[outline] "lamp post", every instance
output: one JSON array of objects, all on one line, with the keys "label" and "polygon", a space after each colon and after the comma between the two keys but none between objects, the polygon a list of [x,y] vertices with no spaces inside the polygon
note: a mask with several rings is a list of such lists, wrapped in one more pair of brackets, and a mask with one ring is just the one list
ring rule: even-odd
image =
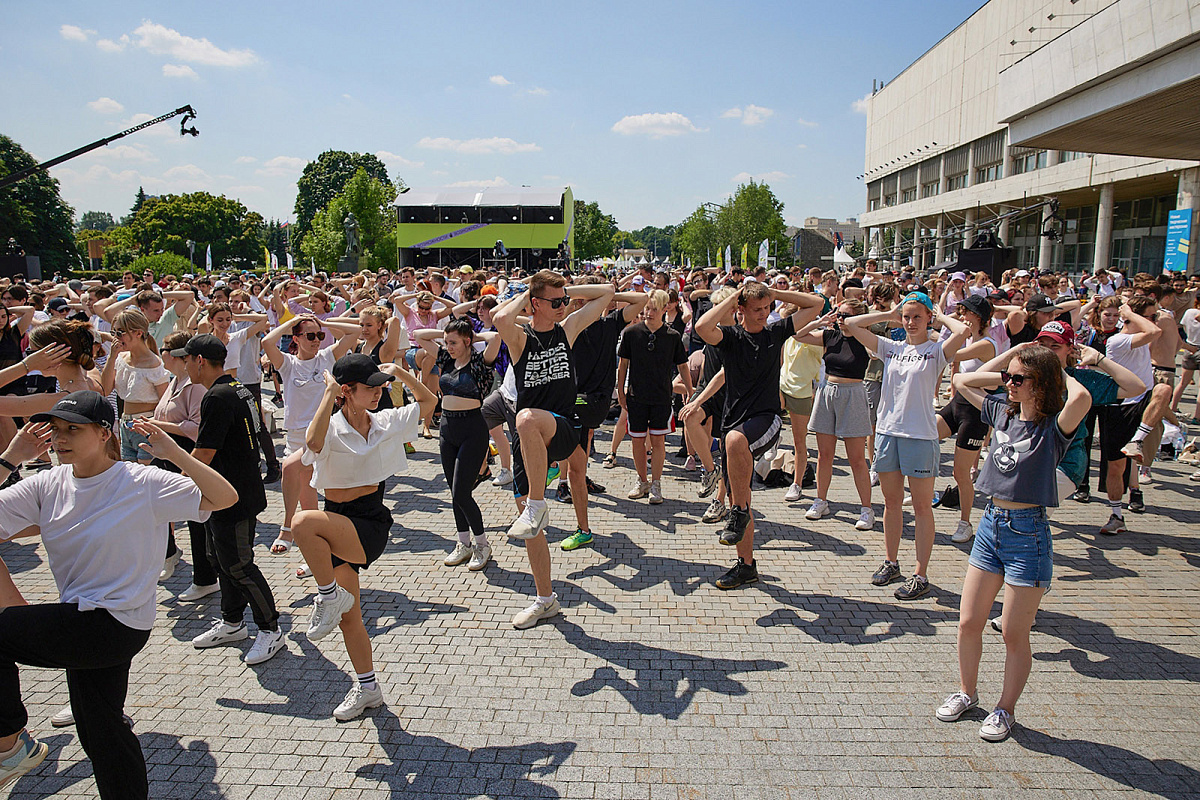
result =
[{"label": "lamp post", "polygon": [[185,242],[189,252],[189,261],[194,269],[194,250],[196,245],[195,241],[189,239]]}]

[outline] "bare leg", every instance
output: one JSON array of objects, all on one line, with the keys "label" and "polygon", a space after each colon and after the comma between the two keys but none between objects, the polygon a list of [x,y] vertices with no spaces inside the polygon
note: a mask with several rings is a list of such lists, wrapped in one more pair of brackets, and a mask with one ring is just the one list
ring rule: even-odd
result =
[{"label": "bare leg", "polygon": [[843,440],[847,458],[862,507],[871,507],[871,490],[869,470],[865,454],[865,437],[852,437]]},{"label": "bare leg", "polygon": [[883,522],[886,557],[889,561],[898,562],[898,552],[903,530],[903,512],[902,505],[904,497],[904,477],[899,470],[879,473],[880,484],[884,498],[884,513]]},{"label": "bare leg", "polygon": [[[833,462],[835,455],[837,437],[831,434],[815,433],[817,443],[818,457],[816,473],[817,483],[817,497],[821,499],[827,499],[828,491],[831,483]],[[799,484],[802,477],[797,459],[796,478],[795,482]]]},{"label": "bare leg", "polygon": [[792,432],[794,451],[794,484],[800,487],[808,462],[807,439],[810,416],[789,412],[789,419]]},{"label": "bare leg", "polygon": [[581,447],[576,449],[564,463],[571,492],[572,503],[575,513],[578,527],[586,531],[590,530],[588,514],[588,492],[586,478],[588,461],[585,449]]},{"label": "bare leg", "polygon": [[1005,670],[1002,695],[996,706],[1012,714],[1030,673],[1032,662],[1029,634],[1045,590],[1040,587],[1019,587],[1006,584],[1002,617],[1002,628],[1006,649]]},{"label": "bare leg", "polygon": [[928,578],[928,568],[934,542],[935,528],[932,504],[936,478],[910,478],[909,485],[913,503],[913,511],[915,520],[916,558],[915,574]]},{"label": "bare leg", "polygon": [[610,446],[610,454],[614,456],[616,455],[620,445],[627,432],[627,424],[628,418],[626,409],[622,409],[619,417],[614,429]]},{"label": "bare leg", "polygon": [[334,569],[335,577],[339,585],[353,595],[355,601],[353,607],[342,616],[340,626],[347,652],[356,673],[365,674],[373,671],[373,659],[370,639],[365,627],[361,609],[359,576],[351,566],[343,564]]},{"label": "bare leg", "polygon": [[970,523],[975,493],[974,487],[971,477],[971,471],[979,457],[979,451],[956,448],[954,452],[953,469],[953,476],[959,491],[960,503],[960,519]]},{"label": "bare leg", "polygon": [[711,434],[706,425],[701,421],[701,415],[697,413],[687,418],[684,423],[685,437],[688,443],[689,450],[693,452],[706,471],[711,472],[714,468],[714,463],[711,452]]},{"label": "bare leg", "polygon": [[499,425],[489,431],[492,440],[495,444],[502,469],[511,470],[512,464],[512,456],[510,444],[504,432],[504,425]]},{"label": "bare leg", "polygon": [[[665,458],[665,435],[655,435],[651,434],[646,437],[650,440],[651,452],[651,480],[656,481],[661,479],[662,471]],[[644,458],[643,460],[643,470],[644,468]]]},{"label": "bare leg", "polygon": [[961,596],[957,644],[960,673],[960,689],[972,698],[976,696],[979,664],[982,652],[982,637],[993,603],[1003,584],[1003,576],[982,570],[974,566],[968,565]]},{"label": "bare leg", "polygon": [[631,436],[634,465],[640,482],[647,482],[646,455],[646,449],[647,435],[635,436]]}]

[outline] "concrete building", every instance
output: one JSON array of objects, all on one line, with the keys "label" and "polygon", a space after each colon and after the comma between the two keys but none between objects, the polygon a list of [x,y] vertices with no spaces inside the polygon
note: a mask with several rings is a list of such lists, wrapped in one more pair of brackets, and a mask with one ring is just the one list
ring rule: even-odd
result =
[{"label": "concrete building", "polygon": [[[1198,271],[1196,239],[1200,225],[1200,0],[990,0],[869,99],[865,171],[868,210],[858,219],[882,257],[909,258],[920,268],[944,261],[986,226],[1015,251],[1015,266],[1082,272],[1103,265],[1132,272],[1162,270],[1169,212],[1180,208],[1192,212],[1190,272]],[[893,230],[893,253],[882,252],[880,230]],[[1057,219],[1044,201],[1057,200]],[[1058,237],[1041,235],[1049,227]]]},{"label": "concrete building", "polygon": [[834,238],[831,232],[840,233],[847,247],[854,241],[863,241],[863,232],[856,219],[852,218],[840,222],[835,219],[829,218],[807,217],[803,223],[803,229],[813,231],[832,241]]}]

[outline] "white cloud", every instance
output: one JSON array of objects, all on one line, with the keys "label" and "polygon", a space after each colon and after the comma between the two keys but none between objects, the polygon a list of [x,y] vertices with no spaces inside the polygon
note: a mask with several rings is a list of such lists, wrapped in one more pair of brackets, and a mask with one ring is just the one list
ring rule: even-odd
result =
[{"label": "white cloud", "polygon": [[753,180],[759,183],[769,183],[775,181],[787,180],[791,176],[781,171],[770,171],[765,173],[755,174],[751,174],[747,172],[740,172],[731,179],[731,183],[743,184]]},{"label": "white cloud", "polygon": [[116,184],[135,185],[143,179],[139,172],[132,169],[115,171],[106,165],[94,164],[83,171],[68,167],[57,167],[52,169],[55,177],[64,183],[84,183],[88,184],[97,183],[107,185]]},{"label": "white cloud", "polygon": [[230,186],[225,190],[227,194],[231,194],[235,196],[243,194],[261,194],[265,192],[265,188],[255,185],[237,185],[235,186]]},{"label": "white cloud", "polygon": [[252,65],[258,61],[257,55],[251,50],[225,50],[216,46],[206,38],[195,38],[184,35],[173,29],[145,20],[133,33],[137,45],[156,55],[166,55],[181,61],[221,67],[242,67]]},{"label": "white cloud", "polygon": [[86,104],[92,110],[102,114],[111,114],[118,113],[124,110],[124,106],[119,102],[108,97],[101,97]]},{"label": "white cloud", "polygon": [[861,98],[854,101],[851,105],[852,110],[856,113],[866,114],[868,110],[870,100],[872,95],[868,93]]},{"label": "white cloud", "polygon": [[130,41],[128,36],[123,35],[118,42],[110,39],[100,39],[96,41],[97,48],[103,52],[110,53],[118,53],[124,50],[126,45]]},{"label": "white cloud", "polygon": [[71,41],[87,41],[90,35],[96,34],[96,30],[86,30],[74,25],[64,24],[60,27],[60,36],[64,39]]},{"label": "white cloud", "polygon": [[196,165],[192,164],[186,164],[170,168],[163,173],[163,178],[169,180],[189,179],[196,180],[201,180],[208,179],[208,175],[203,169]]},{"label": "white cloud", "polygon": [[740,107],[734,107],[727,110],[721,114],[721,118],[732,119],[741,119],[744,125],[751,126],[762,124],[775,113],[773,109],[750,104],[743,109]]},{"label": "white cloud", "polygon": [[407,159],[400,155],[386,151],[376,151],[375,156],[385,163],[388,167],[401,167],[418,168],[424,165],[424,161],[414,161]]},{"label": "white cloud", "polygon": [[721,118],[734,118],[741,119],[743,111],[740,107],[734,107],[727,110],[721,114]]},{"label": "white cloud", "polygon": [[489,82],[498,86],[505,86],[512,85],[512,81],[508,80],[504,76],[497,74],[489,77]]},{"label": "white cloud", "polygon": [[164,77],[173,78],[186,78],[197,79],[199,76],[191,67],[186,65],[164,64],[162,68],[162,73]]},{"label": "white cloud", "polygon": [[544,96],[549,95],[550,91],[542,87],[534,87],[527,92],[531,95],[540,96]]},{"label": "white cloud", "polygon": [[262,167],[256,170],[256,174],[275,177],[288,177],[300,172],[308,162],[305,158],[282,156],[277,156],[265,162]]},{"label": "white cloud", "polygon": [[484,154],[498,154],[509,155],[518,153],[539,152],[542,148],[534,143],[519,143],[512,139],[496,137],[459,140],[443,137],[423,137],[416,145],[421,148],[437,150],[447,150],[463,154],[477,155]]},{"label": "white cloud", "polygon": [[502,177],[498,176],[492,179],[460,181],[448,184],[449,188],[491,188],[509,186],[509,182]]},{"label": "white cloud", "polygon": [[819,123],[807,120],[803,118],[798,118],[797,123],[802,126],[812,128],[818,127]]},{"label": "white cloud", "polygon": [[85,157],[106,160],[147,163],[151,163],[158,160],[155,155],[140,145],[116,144],[99,148],[88,153]]},{"label": "white cloud", "polygon": [[651,113],[625,116],[612,126],[612,131],[622,135],[645,135],[655,139],[702,131],[693,124],[689,118],[677,112]]},{"label": "white cloud", "polygon": [[250,156],[240,156],[235,159],[235,163],[240,164],[250,164],[257,163],[257,158]]},{"label": "white cloud", "polygon": [[807,144],[801,143],[797,145],[797,149],[805,149],[807,148]]}]

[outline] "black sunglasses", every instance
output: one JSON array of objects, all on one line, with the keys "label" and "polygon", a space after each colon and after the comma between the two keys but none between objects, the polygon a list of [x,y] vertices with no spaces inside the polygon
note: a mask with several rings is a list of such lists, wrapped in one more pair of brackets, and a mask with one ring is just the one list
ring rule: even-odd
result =
[{"label": "black sunglasses", "polygon": [[305,337],[310,341],[324,341],[326,335],[324,331],[317,332],[307,332],[298,335]]},{"label": "black sunglasses", "polygon": [[1024,382],[1027,376],[1023,374],[1015,374],[1005,371],[1001,371],[1000,373],[1003,383],[1007,384],[1010,383],[1015,387],[1020,387]]},{"label": "black sunglasses", "polygon": [[656,332],[651,332],[648,339],[646,343],[646,349],[648,352],[652,352],[655,350],[656,342]]},{"label": "black sunglasses", "polygon": [[571,298],[566,295],[555,298],[548,298],[537,296],[534,297],[549,303],[552,309],[557,309],[571,302]]}]

